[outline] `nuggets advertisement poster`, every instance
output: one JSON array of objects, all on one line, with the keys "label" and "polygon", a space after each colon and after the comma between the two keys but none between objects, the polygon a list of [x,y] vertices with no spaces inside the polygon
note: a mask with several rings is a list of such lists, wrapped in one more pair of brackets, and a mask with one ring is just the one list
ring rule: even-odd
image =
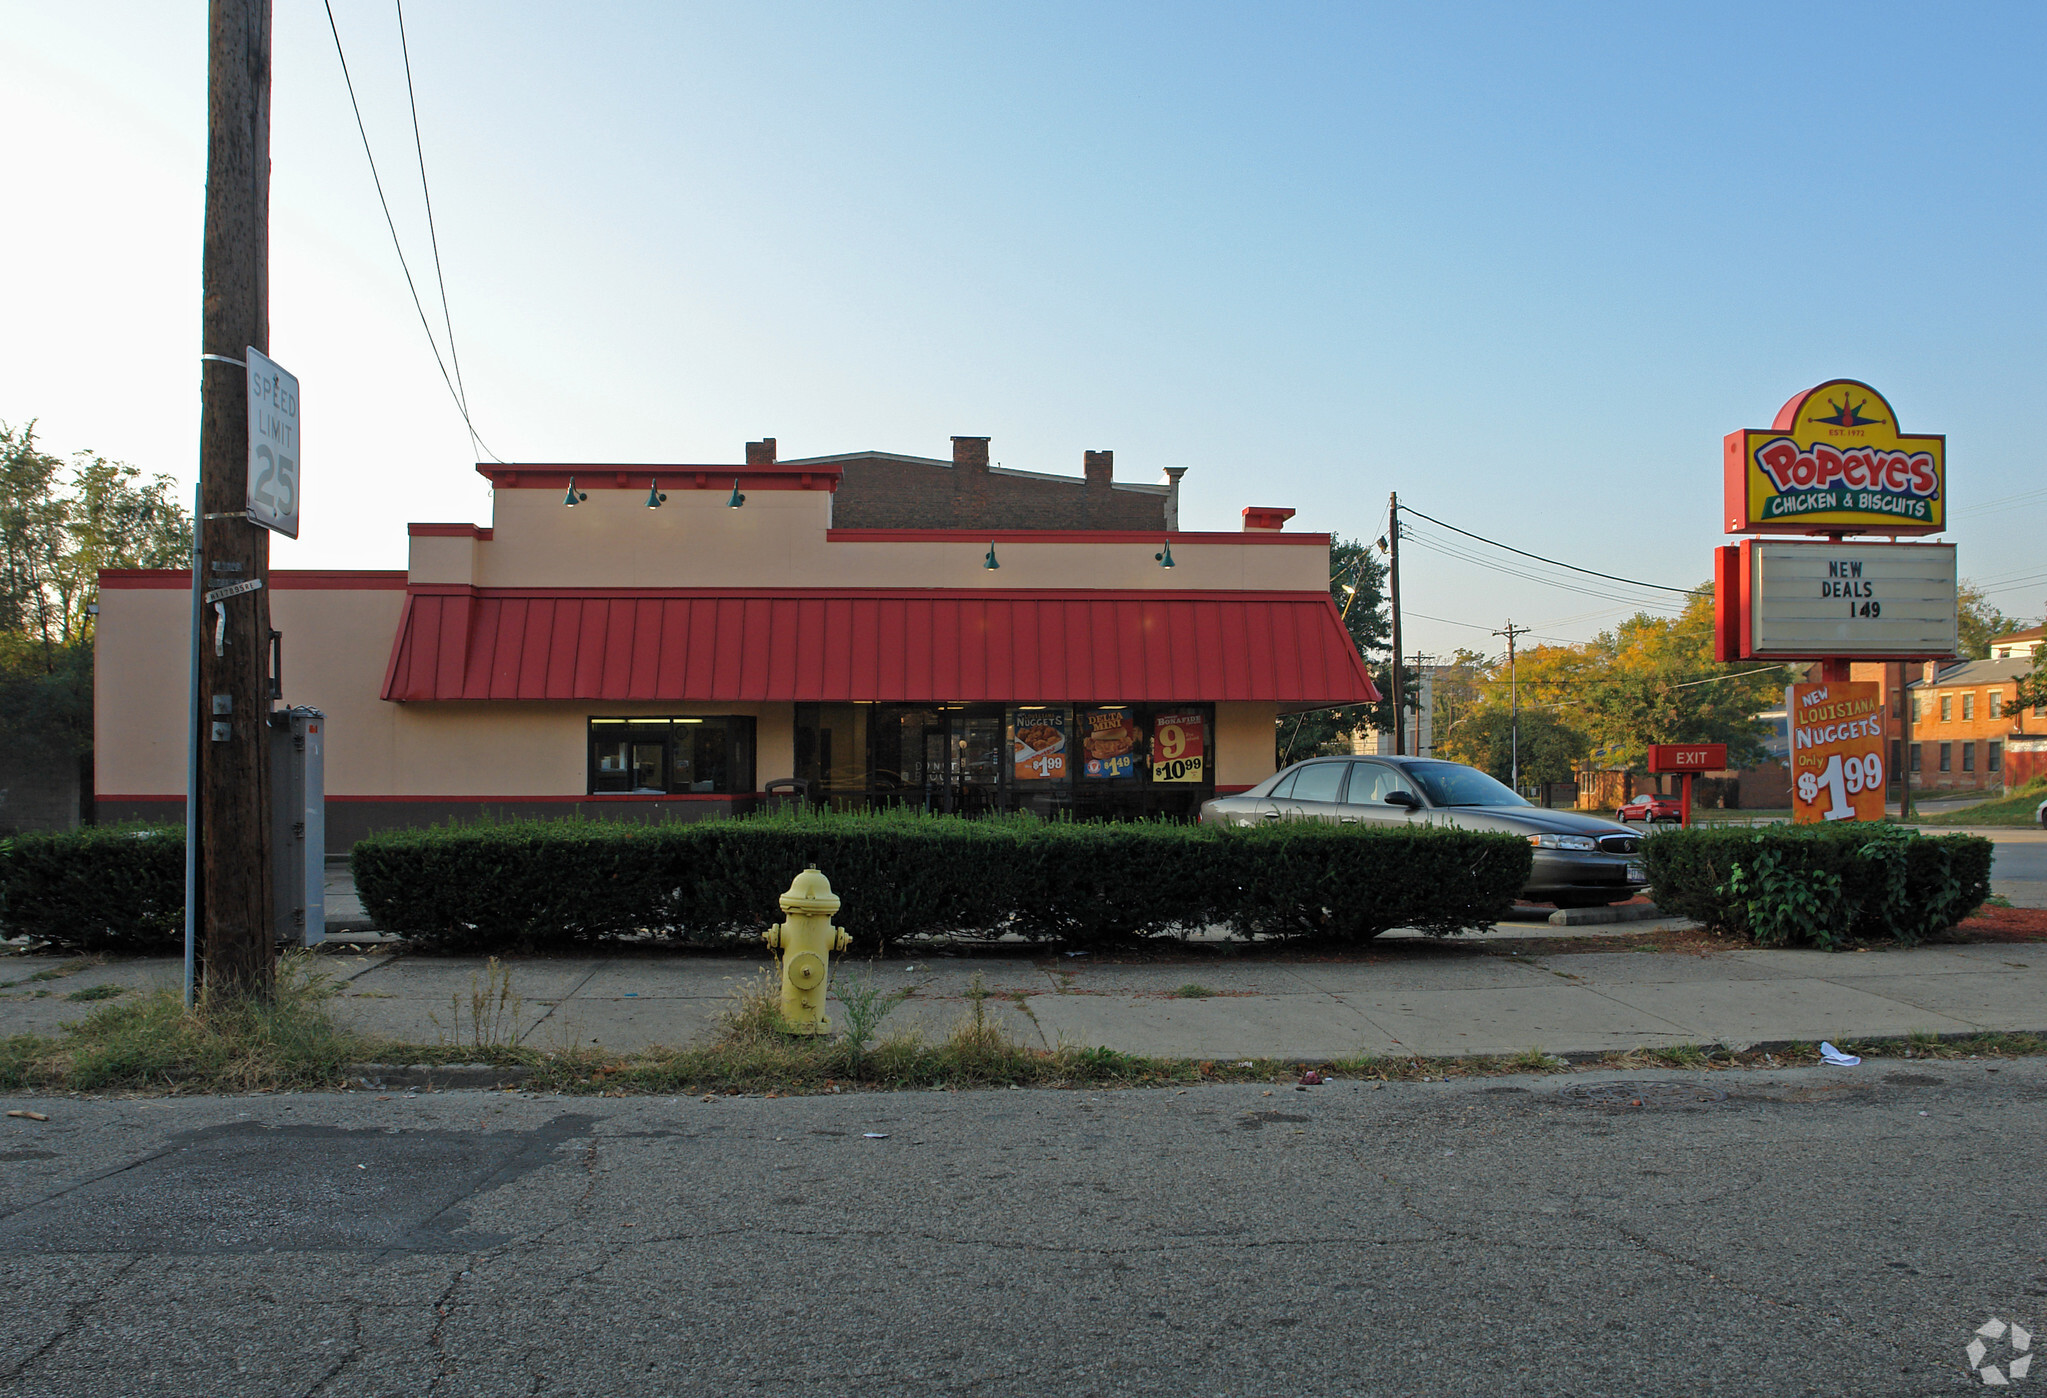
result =
[{"label": "nuggets advertisement poster", "polygon": [[1793,813],[1796,824],[1850,820],[1882,821],[1885,811],[1884,727],[1879,686],[1872,681],[1792,684],[1786,691],[1792,754]]},{"label": "nuggets advertisement poster", "polygon": [[1048,709],[1041,711],[1019,711],[1012,729],[1013,779],[1018,782],[1058,780],[1067,777],[1069,770],[1066,742],[1066,714],[1064,709]]}]

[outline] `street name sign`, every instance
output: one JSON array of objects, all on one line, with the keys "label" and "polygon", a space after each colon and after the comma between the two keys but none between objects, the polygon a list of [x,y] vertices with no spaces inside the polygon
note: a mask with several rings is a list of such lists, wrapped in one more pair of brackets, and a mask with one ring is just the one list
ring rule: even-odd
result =
[{"label": "street name sign", "polygon": [[299,533],[300,477],[299,384],[297,378],[252,346],[246,349],[248,437],[247,514],[252,522],[294,539]]}]

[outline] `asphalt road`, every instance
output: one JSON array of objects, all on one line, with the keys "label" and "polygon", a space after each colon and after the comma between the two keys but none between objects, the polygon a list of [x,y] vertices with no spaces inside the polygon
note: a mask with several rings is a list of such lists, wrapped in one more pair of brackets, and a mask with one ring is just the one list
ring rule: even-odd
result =
[{"label": "asphalt road", "polygon": [[[1086,1092],[1010,1091],[702,1101],[558,1099],[475,1093],[28,1102],[50,1121],[0,1120],[1,1393],[47,1395],[1238,1394],[1893,1395],[1981,1391],[1963,1348],[1987,1319],[2047,1324],[2040,1143],[2047,1135],[2047,1063],[1962,1063],[1711,1076],[1725,1100],[1699,1100],[1698,1077],[1642,1074],[1613,1107],[1567,1100],[1558,1089],[1610,1083],[1611,1074],[1430,1084]],[[1985,1361],[2010,1359],[2008,1331]]]}]

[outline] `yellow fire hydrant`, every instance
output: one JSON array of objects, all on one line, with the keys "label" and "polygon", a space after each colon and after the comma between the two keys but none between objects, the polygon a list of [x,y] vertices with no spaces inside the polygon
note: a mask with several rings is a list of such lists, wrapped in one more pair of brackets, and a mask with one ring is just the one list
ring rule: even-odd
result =
[{"label": "yellow fire hydrant", "polygon": [[766,945],[777,950],[781,973],[780,1012],[791,1032],[802,1034],[825,1034],[831,1026],[823,1008],[829,981],[829,954],[849,947],[850,935],[831,924],[830,918],[841,908],[841,899],[833,893],[827,878],[813,864],[796,876],[788,890],[777,900],[787,919],[762,933]]}]

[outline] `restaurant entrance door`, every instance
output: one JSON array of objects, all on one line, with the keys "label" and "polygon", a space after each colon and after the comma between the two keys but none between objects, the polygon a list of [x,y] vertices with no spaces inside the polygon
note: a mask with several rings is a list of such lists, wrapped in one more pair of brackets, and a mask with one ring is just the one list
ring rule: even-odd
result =
[{"label": "restaurant entrance door", "polygon": [[893,723],[880,726],[875,735],[876,777],[883,781],[893,779],[905,799],[937,813],[975,815],[999,809],[1004,752],[1003,709],[998,705],[958,705],[892,710]]}]

